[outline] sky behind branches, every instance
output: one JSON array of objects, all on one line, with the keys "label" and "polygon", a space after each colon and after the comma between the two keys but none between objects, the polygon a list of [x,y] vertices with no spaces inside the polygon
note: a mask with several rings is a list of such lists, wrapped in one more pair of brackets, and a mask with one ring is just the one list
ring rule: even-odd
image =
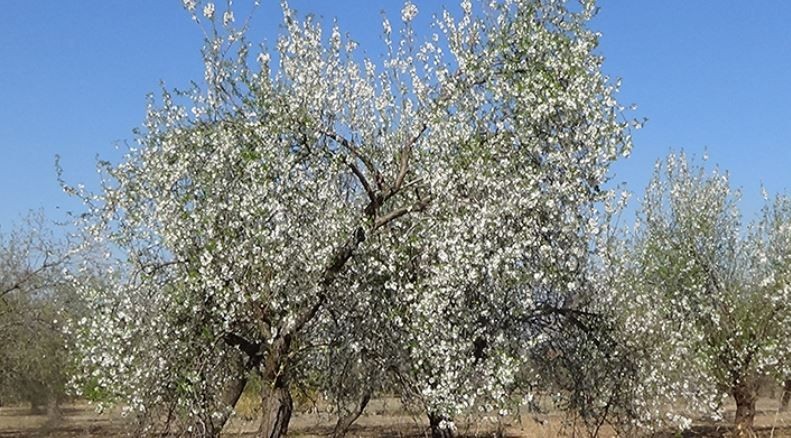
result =
[{"label": "sky behind branches", "polygon": [[[99,0],[59,1],[4,0],[0,44],[0,228],[7,228],[29,210],[42,208],[51,219],[64,220],[66,211],[80,211],[79,203],[63,194],[56,180],[55,155],[59,153],[67,182],[97,186],[96,156],[114,161],[121,155],[114,145],[133,140],[132,129],[141,125],[145,114],[145,94],[158,91],[161,80],[168,88],[189,86],[189,80],[200,80],[203,74],[200,53],[202,34],[176,0],[139,0],[128,2]],[[638,201],[656,161],[672,149],[699,156],[707,149],[710,162],[730,171],[734,185],[744,190],[743,210],[750,216],[761,206],[760,185],[775,193],[791,189],[788,178],[791,161],[791,2],[772,0],[760,2],[726,2],[667,0],[643,1],[613,0],[600,2],[601,12],[591,26],[603,34],[599,51],[605,58],[605,74],[623,79],[621,102],[640,106],[632,115],[650,119],[644,129],[635,133],[634,155],[615,166],[613,182],[624,183],[634,194],[632,205]],[[343,31],[359,42],[362,50],[375,57],[385,50],[381,42],[381,11],[385,10],[395,23],[402,3],[397,0],[292,0],[291,4],[301,13],[313,12],[328,21],[337,18]],[[281,18],[276,0],[264,0],[254,17],[251,41],[275,41]],[[428,23],[431,12],[438,12],[443,4],[456,9],[455,1],[415,0],[421,12],[418,25]],[[245,15],[246,2],[237,1],[237,20]]]}]

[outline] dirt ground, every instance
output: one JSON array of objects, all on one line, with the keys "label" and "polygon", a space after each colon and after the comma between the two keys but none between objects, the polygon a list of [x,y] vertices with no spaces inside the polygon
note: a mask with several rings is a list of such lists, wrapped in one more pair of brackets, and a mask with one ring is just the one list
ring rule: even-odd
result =
[{"label": "dirt ground", "polygon": [[[99,415],[88,404],[78,403],[62,407],[62,417],[58,420],[51,420],[45,415],[33,415],[28,407],[0,407],[0,438],[41,437],[67,438],[86,437],[114,437],[129,436],[124,419],[117,412]],[[367,411],[356,423],[349,435],[354,437],[413,438],[426,436],[426,423],[424,419],[406,414],[395,399],[379,399],[371,402]],[[506,418],[505,436],[513,438],[538,437],[562,437],[571,436],[569,428],[563,426],[562,413],[534,416],[525,414],[518,418]],[[759,437],[791,437],[791,413],[777,413],[778,401],[766,398],[759,401],[756,422]],[[307,412],[297,412],[292,419],[289,436],[297,437],[326,437],[332,430],[334,419],[330,414],[313,411]],[[673,430],[653,435],[658,438],[685,437],[727,437],[729,428],[724,424],[701,424],[682,435]],[[495,423],[480,422],[475,424],[460,424],[459,435],[466,437],[491,437],[496,429]],[[227,437],[254,437],[255,421],[235,418],[228,428]],[[612,431],[605,430],[600,436],[604,437],[613,436]],[[734,414],[731,406],[728,415]]]}]

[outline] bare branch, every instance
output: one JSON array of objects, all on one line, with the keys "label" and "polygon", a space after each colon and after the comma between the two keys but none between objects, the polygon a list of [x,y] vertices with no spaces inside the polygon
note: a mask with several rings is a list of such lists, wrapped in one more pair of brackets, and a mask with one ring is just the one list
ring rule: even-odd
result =
[{"label": "bare branch", "polygon": [[28,283],[40,274],[51,268],[58,266],[61,261],[49,262],[47,260],[49,255],[47,255],[44,262],[37,268],[32,270],[28,270],[12,284],[0,290],[0,298],[10,293],[23,288]]}]

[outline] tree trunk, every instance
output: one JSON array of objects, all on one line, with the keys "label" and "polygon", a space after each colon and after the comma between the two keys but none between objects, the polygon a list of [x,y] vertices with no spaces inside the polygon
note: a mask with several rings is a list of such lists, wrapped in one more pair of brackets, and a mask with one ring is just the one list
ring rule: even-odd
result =
[{"label": "tree trunk", "polygon": [[364,411],[371,397],[371,392],[366,392],[361,399],[360,402],[355,409],[345,414],[340,415],[333,432],[333,438],[343,438],[349,430],[352,425]]},{"label": "tree trunk", "polygon": [[280,386],[272,386],[266,385],[262,390],[262,406],[263,416],[259,430],[259,436],[263,438],[278,438],[286,435],[290,419],[293,409],[293,402],[288,388]]},{"label": "tree trunk", "polygon": [[229,381],[221,396],[221,402],[224,409],[221,416],[216,419],[212,418],[211,423],[210,430],[207,431],[207,435],[211,437],[219,437],[223,429],[230,419],[234,411],[235,406],[243,393],[247,383],[247,379],[246,375],[241,375]]},{"label": "tree trunk", "polygon": [[736,402],[736,410],[734,422],[736,429],[736,437],[755,437],[755,433],[753,428],[756,409],[757,389],[752,382],[747,382],[741,381],[734,386],[732,394]]},{"label": "tree trunk", "polygon": [[784,383],[783,392],[781,397],[780,406],[780,411],[787,411],[789,406],[789,402],[791,401],[791,379],[786,379]]},{"label": "tree trunk", "polygon": [[46,413],[46,409],[44,409],[40,403],[36,402],[31,402],[30,405],[30,413],[35,416],[42,415]]},{"label": "tree trunk", "polygon": [[58,401],[56,396],[52,396],[50,400],[48,400],[47,405],[47,411],[48,421],[59,421],[62,417],[62,412],[60,406],[59,399]]},{"label": "tree trunk", "polygon": [[241,376],[229,382],[222,396],[222,400],[224,405],[228,407],[234,408],[243,393],[247,383],[247,376]]},{"label": "tree trunk", "polygon": [[27,392],[26,397],[30,404],[31,412],[34,415],[42,415],[47,413],[48,394],[43,385],[36,382],[29,382],[27,385]]},{"label": "tree trunk", "polygon": [[452,438],[456,435],[453,430],[447,423],[450,423],[450,418],[444,415],[440,414],[433,413],[429,413],[429,421],[431,430],[431,434],[432,438]]},{"label": "tree trunk", "polygon": [[286,435],[293,408],[293,403],[290,393],[288,378],[288,353],[290,345],[290,337],[276,339],[271,346],[265,359],[262,369],[262,375],[263,379],[261,392],[262,406],[262,418],[259,429],[259,437],[264,438],[279,438]]}]

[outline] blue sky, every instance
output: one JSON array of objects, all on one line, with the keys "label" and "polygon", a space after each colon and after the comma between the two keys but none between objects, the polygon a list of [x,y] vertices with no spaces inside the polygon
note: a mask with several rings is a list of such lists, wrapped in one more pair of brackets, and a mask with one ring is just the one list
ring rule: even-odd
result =
[{"label": "blue sky", "polygon": [[[0,42],[0,227],[6,228],[28,210],[42,208],[52,219],[61,219],[65,211],[79,209],[79,204],[63,195],[56,181],[54,155],[61,155],[67,181],[96,186],[95,157],[117,159],[116,143],[133,139],[132,130],[143,121],[146,93],[158,90],[160,79],[169,87],[183,86],[203,76],[200,57],[201,33],[175,0],[138,0],[130,2],[100,0],[60,1],[4,0]],[[791,165],[791,25],[791,2],[772,0],[760,2],[724,2],[668,0],[643,1],[613,0],[600,2],[601,12],[591,26],[603,34],[599,52],[605,56],[605,73],[623,79],[621,101],[640,105],[635,115],[650,119],[645,128],[635,134],[634,156],[615,166],[615,181],[624,182],[639,197],[655,161],[673,148],[700,155],[706,147],[712,162],[730,171],[735,185],[744,188],[744,211],[750,215],[760,207],[759,186],[763,183],[772,194],[789,187],[788,169]],[[401,2],[397,0],[291,0],[299,12],[313,12],[330,20],[333,16],[371,54],[380,54],[380,10],[397,15]],[[273,41],[280,19],[276,0],[264,0],[253,22],[255,38]],[[455,2],[415,0],[423,15]]]}]

